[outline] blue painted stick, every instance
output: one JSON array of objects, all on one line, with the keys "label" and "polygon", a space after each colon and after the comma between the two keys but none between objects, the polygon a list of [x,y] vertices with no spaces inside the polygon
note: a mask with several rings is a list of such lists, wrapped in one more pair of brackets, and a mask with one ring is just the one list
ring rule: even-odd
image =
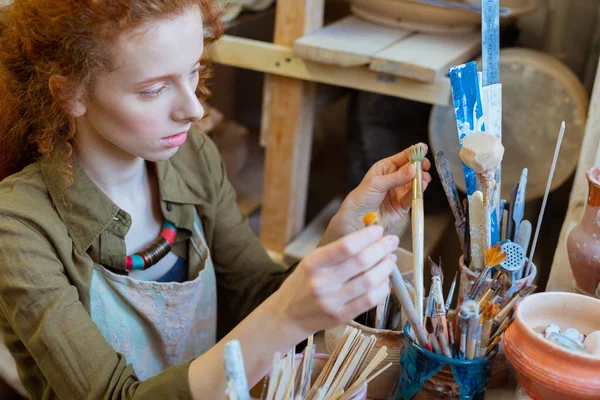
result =
[{"label": "blue painted stick", "polygon": [[[477,74],[477,67],[475,62],[471,62],[450,68],[449,73],[458,132],[459,143],[461,148],[464,138],[473,133],[483,130],[483,112]],[[477,190],[477,179],[474,171],[463,163],[462,164],[465,180],[467,195],[470,196]]]}]

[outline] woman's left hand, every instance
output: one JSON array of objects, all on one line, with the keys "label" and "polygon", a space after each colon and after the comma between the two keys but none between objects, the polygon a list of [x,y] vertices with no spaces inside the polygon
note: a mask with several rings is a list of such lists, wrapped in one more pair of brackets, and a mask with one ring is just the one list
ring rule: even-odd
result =
[{"label": "woman's left hand", "polygon": [[[408,159],[410,148],[405,150],[390,157],[380,160],[371,167],[359,185],[345,198],[339,211],[332,219],[320,243],[322,245],[329,243],[343,236],[356,231],[364,227],[363,219],[364,215],[370,212],[377,212],[380,223],[386,231],[402,220],[409,212],[412,200],[412,180],[415,175],[415,169]],[[423,172],[423,189],[425,189],[431,180],[431,175],[427,172]],[[428,171],[431,165],[430,161],[426,157],[423,162],[423,171]]]}]

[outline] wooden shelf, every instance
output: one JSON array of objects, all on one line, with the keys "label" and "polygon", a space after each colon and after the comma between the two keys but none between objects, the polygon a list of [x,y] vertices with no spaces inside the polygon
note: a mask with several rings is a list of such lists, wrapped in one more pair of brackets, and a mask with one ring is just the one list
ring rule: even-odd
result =
[{"label": "wooden shelf", "polygon": [[315,32],[295,40],[293,47],[293,54],[305,60],[340,67],[355,67],[366,66],[373,71],[425,82],[433,82],[446,76],[448,68],[469,60],[481,51],[481,33],[476,31],[462,34],[449,35],[421,33],[404,29],[396,29],[374,24],[354,16],[348,16]]},{"label": "wooden shelf", "polygon": [[372,70],[365,66],[344,68],[305,60],[295,55],[292,48],[265,42],[228,35],[224,35],[215,45],[214,62],[225,65],[253,70],[310,82],[316,82],[388,95],[431,104],[449,105],[450,96],[450,87],[448,78],[444,77],[432,82],[423,82],[412,79],[380,73]]}]

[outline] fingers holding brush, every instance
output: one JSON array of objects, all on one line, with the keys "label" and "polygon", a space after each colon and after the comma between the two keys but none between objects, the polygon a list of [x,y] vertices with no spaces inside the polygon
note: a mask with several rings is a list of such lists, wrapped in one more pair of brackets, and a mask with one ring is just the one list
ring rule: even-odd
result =
[{"label": "fingers holding brush", "polygon": [[344,282],[357,276],[365,272],[374,265],[391,257],[397,259],[396,255],[392,253],[397,249],[399,242],[399,238],[395,235],[387,235],[366,247],[359,253],[349,258],[336,266],[330,272],[335,275],[340,282]]},{"label": "fingers holding brush", "polygon": [[326,245],[318,248],[307,255],[274,295],[281,310],[291,323],[309,335],[317,331],[326,329],[347,321],[370,309],[385,297],[389,291],[389,277],[393,268],[396,268],[396,257],[393,253],[397,246],[397,239],[384,238],[382,226],[370,226],[362,229]]}]

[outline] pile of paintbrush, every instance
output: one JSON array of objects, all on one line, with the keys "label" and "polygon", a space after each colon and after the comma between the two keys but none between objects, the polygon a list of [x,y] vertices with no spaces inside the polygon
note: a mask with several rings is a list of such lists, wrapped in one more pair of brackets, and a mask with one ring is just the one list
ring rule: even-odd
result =
[{"label": "pile of paintbrush", "polygon": [[387,356],[387,350],[385,346],[381,347],[371,361],[367,363],[367,357],[377,341],[373,335],[364,335],[358,329],[347,327],[343,336],[314,382],[311,378],[315,359],[315,348],[311,335],[301,361],[296,361],[293,351],[289,353],[283,359],[279,353],[274,355],[272,373],[265,378],[261,400],[350,400],[357,391],[393,364],[389,363],[375,372],[374,371]]},{"label": "pile of paintbrush", "polygon": [[443,281],[443,274],[440,266],[435,264],[430,258],[432,281],[424,323],[429,342],[434,352],[451,358],[472,359],[483,357],[490,354],[499,342],[502,334],[511,323],[515,306],[526,296],[535,290],[535,286],[524,287],[511,295],[512,280],[506,273],[496,267],[506,258],[499,245],[485,250],[485,268],[471,286],[461,305],[457,308],[452,322],[448,322],[447,314],[456,282],[456,275],[446,302],[444,303],[441,286]]}]

